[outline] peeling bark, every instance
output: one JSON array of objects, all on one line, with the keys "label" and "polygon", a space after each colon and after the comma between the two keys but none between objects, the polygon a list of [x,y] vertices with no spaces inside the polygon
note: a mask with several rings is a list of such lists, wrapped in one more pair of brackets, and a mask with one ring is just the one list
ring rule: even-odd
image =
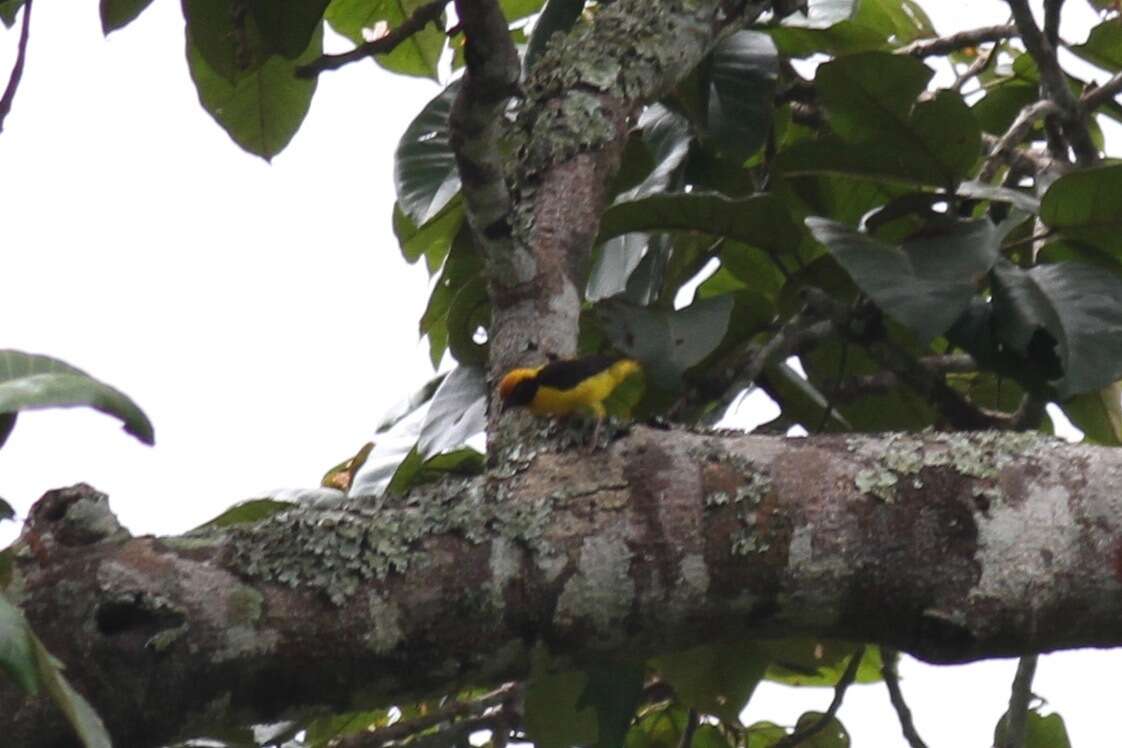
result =
[{"label": "peeling bark", "polygon": [[[933,662],[952,662],[1073,647],[1122,645],[1122,452],[1019,434],[818,437],[798,440],[637,428],[594,455],[527,445],[509,455],[499,471],[410,495],[328,510],[297,506],[254,525],[171,538],[131,537],[116,525],[102,496],[86,486],[48,494],[36,507],[21,539],[11,594],[123,746],[156,745],[221,724],[269,721],[319,706],[349,708],[526,676],[530,650],[541,643],[571,662],[647,656],[723,637],[771,637],[802,633],[887,644]],[[46,701],[25,701],[6,680],[0,687],[0,720],[7,743],[28,747],[70,745],[69,730]]]}]

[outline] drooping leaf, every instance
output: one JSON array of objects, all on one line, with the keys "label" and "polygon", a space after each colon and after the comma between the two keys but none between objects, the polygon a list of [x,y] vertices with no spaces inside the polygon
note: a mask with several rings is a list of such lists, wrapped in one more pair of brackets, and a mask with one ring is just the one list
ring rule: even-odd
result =
[{"label": "drooping leaf", "polygon": [[[767,680],[794,686],[811,686],[834,687],[842,676],[855,653],[856,646],[848,642],[803,638],[788,638],[761,642],[758,647],[771,663],[765,676]],[[867,646],[863,653],[854,683],[876,683],[882,680],[882,661],[878,647]]]},{"label": "drooping leaf", "polygon": [[423,225],[418,228],[402,210],[399,204],[395,202],[393,217],[393,229],[403,256],[408,263],[412,264],[424,256],[430,274],[438,270],[450,251],[453,242],[464,224],[464,210],[462,198],[458,192],[439,212]]},{"label": "drooping leaf", "polygon": [[1122,165],[1110,165],[1073,171],[1059,178],[1051,185],[1041,201],[1041,218],[1050,228],[1058,230],[1063,236],[1089,243],[1122,258]]},{"label": "drooping leaf", "polygon": [[399,141],[395,155],[394,179],[398,202],[405,213],[417,226],[423,226],[439,213],[460,189],[459,173],[449,141],[448,116],[459,85],[455,81],[429,102],[409,125]]},{"label": "drooping leaf", "polygon": [[812,217],[805,221],[817,240],[825,245],[859,287],[874,300],[881,309],[914,332],[922,342],[926,342],[943,333],[953,324],[979,289],[981,279],[997,260],[1001,233],[988,219],[958,222],[942,228],[939,233],[908,240],[899,245],[891,245],[831,220]]},{"label": "drooping leaf", "polygon": [[0,668],[26,693],[34,695],[39,691],[40,681],[34,650],[33,636],[22,613],[0,593]]},{"label": "drooping leaf", "polygon": [[254,523],[280,512],[292,509],[294,503],[267,498],[260,498],[239,502],[212,519],[195,528],[197,530],[222,528],[240,524]]},{"label": "drooping leaf", "polygon": [[375,429],[375,433],[382,433],[387,431],[416,410],[429,402],[447,375],[447,373],[441,373],[432,378],[414,393],[393,405],[381,416]]},{"label": "drooping leaf", "polygon": [[1062,403],[1063,412],[1073,424],[1083,432],[1085,439],[1093,443],[1111,446],[1122,446],[1122,383],[1116,382],[1095,392],[1077,395]]},{"label": "drooping leaf", "polygon": [[[1030,710],[1026,716],[1026,726],[1024,748],[1071,748],[1071,743],[1062,717],[1056,712],[1043,717],[1037,710]],[[1003,714],[995,728],[994,735],[994,745],[1002,746],[1007,744],[1007,714]]]},{"label": "drooping leaf", "polygon": [[597,748],[615,748],[622,745],[629,726],[642,697],[644,681],[642,666],[621,664],[592,668],[587,671],[587,682],[576,704],[578,710],[592,708],[597,716]]},{"label": "drooping leaf", "polygon": [[598,242],[632,232],[690,231],[734,239],[769,252],[788,253],[796,251],[803,237],[800,227],[793,219],[782,201],[769,194],[759,194],[740,199],[731,199],[716,193],[691,192],[653,195],[633,201],[612,205],[602,217]]},{"label": "drooping leaf", "polygon": [[642,134],[639,142],[650,161],[650,170],[639,183],[617,196],[616,202],[628,202],[654,194],[666,191],[688,155],[692,135],[687,118],[659,104],[655,104],[645,109],[638,124]]},{"label": "drooping leaf", "polygon": [[301,125],[308,111],[317,85],[316,80],[296,77],[296,68],[313,60],[322,53],[322,26],[318,26],[307,49],[294,61],[279,55],[272,55],[233,82],[213,69],[196,46],[189,43],[187,54],[190,71],[203,107],[240,147],[269,161],[286,147]]},{"label": "drooping leaf", "polygon": [[706,137],[723,153],[734,161],[742,161],[755,153],[762,147],[770,133],[774,108],[774,95],[779,68],[777,51],[774,42],[767,34],[751,31],[739,31],[721,41],[713,51],[711,60]]},{"label": "drooping leaf", "polygon": [[[348,39],[357,46],[370,39],[377,38],[398,27],[419,7],[428,0],[331,0],[323,16],[335,31]],[[378,65],[394,73],[428,78],[438,80],[439,63],[446,41],[444,32],[430,24],[410,36],[390,52],[373,58]]]},{"label": "drooping leaf", "polygon": [[316,31],[322,26],[323,14],[330,0],[249,0],[248,7],[262,37],[270,49],[290,59],[298,58],[308,47]]},{"label": "drooping leaf", "polygon": [[760,721],[750,725],[744,729],[745,737],[745,748],[770,748],[788,735],[788,730],[770,721]]},{"label": "drooping leaf", "polygon": [[658,658],[650,664],[672,687],[681,702],[705,714],[714,714],[724,721],[735,724],[768,667],[768,657],[753,642],[734,641],[703,645],[679,653]]},{"label": "drooping leaf", "polygon": [[1122,307],[1117,303],[1122,296],[1122,279],[1112,274],[1103,273],[1091,265],[1075,262],[1039,266],[1024,270],[1003,261],[995,266],[993,274],[993,303],[996,334],[1007,348],[1047,374],[1060,399],[1098,390],[1122,378]]},{"label": "drooping leaf", "polygon": [[[807,748],[850,748],[850,739],[847,731],[839,720],[835,717],[831,717],[825,727],[798,744]],[[799,717],[795,729],[795,733],[814,725],[825,715],[815,711],[808,711]]]},{"label": "drooping leaf", "polygon": [[609,299],[599,305],[601,324],[605,334],[616,348],[641,362],[648,382],[660,389],[669,390],[677,389],[683,372],[699,363],[719,345],[726,332],[734,302],[728,295],[694,302],[681,310],[674,311],[633,305],[621,300]]},{"label": "drooping leaf", "polygon": [[230,0],[181,0],[186,24],[188,61],[193,71],[192,55],[201,60],[212,75],[222,79],[232,86],[244,77],[259,69],[274,53],[260,33],[254,18],[245,6],[237,6]]},{"label": "drooping leaf", "polygon": [[614,237],[604,242],[594,256],[584,297],[589,301],[598,301],[624,292],[629,278],[639,265],[643,257],[649,240],[645,233],[629,233],[621,236]]},{"label": "drooping leaf", "polygon": [[827,398],[818,388],[802,377],[787,362],[781,362],[765,369],[764,376],[767,391],[775,400],[788,420],[801,424],[808,432],[829,433],[852,431],[853,427],[839,411],[837,407],[830,407],[827,414],[827,408],[830,404]]},{"label": "drooping leaf", "polygon": [[34,634],[30,634],[33,641],[33,649],[41,684],[74,729],[85,748],[112,748],[111,740],[101,719],[84,697],[73,688],[63,674],[57,662]]},{"label": "drooping leaf", "polygon": [[526,733],[537,748],[569,748],[576,745],[593,745],[598,741],[599,727],[596,711],[589,706],[579,706],[581,698],[590,681],[585,672],[572,671],[563,673],[535,673],[527,685],[524,704]]},{"label": "drooping leaf", "polygon": [[[91,377],[80,370],[55,358],[9,350],[0,350],[0,414],[12,414],[24,410],[58,407],[86,406],[120,419],[123,423],[125,431],[149,446],[154,443],[154,430],[147,417],[132,400],[118,390]],[[0,424],[0,445],[5,437],[4,426],[9,430],[15,420],[10,418]]]},{"label": "drooping leaf", "polygon": [[418,450],[421,456],[426,459],[440,453],[450,451],[463,445],[470,439],[483,431],[486,425],[487,388],[485,371],[481,367],[471,366],[458,366],[447,375],[436,390],[422,426],[418,442]]},{"label": "drooping leaf", "polygon": [[472,448],[464,447],[453,451],[437,454],[427,459],[422,458],[417,448],[412,449],[395,469],[391,478],[385,488],[386,493],[402,495],[415,486],[443,478],[450,474],[465,475],[476,475],[482,472],[484,465],[484,456]]},{"label": "drooping leaf", "polygon": [[99,11],[102,29],[105,35],[124,27],[134,20],[151,4],[152,0],[99,0]]}]

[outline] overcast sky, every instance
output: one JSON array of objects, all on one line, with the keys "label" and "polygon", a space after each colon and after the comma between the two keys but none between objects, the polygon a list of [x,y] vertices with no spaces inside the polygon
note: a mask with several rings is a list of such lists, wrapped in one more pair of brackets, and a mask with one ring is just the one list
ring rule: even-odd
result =
[{"label": "overcast sky", "polygon": [[[290,147],[269,165],[240,151],[200,107],[187,72],[179,2],[158,0],[137,22],[106,40],[100,34],[96,2],[41,2],[34,7],[31,44],[22,85],[0,139],[2,242],[7,283],[0,297],[1,346],[57,356],[129,393],[156,424],[157,446],[148,449],[123,433],[112,419],[84,410],[34,412],[23,416],[0,454],[0,494],[22,512],[45,490],[83,480],[108,493],[117,516],[136,534],[181,532],[214,516],[231,503],[279,488],[316,486],[323,472],[366,442],[381,411],[431,375],[426,346],[417,340],[416,324],[427,297],[427,274],[402,262],[390,226],[393,149],[406,124],[437,89],[432,82],[398,79],[367,63],[323,76],[310,114]],[[931,746],[988,746],[1015,667],[1011,660],[940,670],[909,661],[903,669],[919,729]],[[1076,747],[1116,743],[1115,696],[1096,682],[1122,663],[1117,653],[1087,652],[1043,658],[1035,689],[1065,716]],[[852,688],[841,714],[859,746],[903,746],[882,686]],[[802,709],[826,707],[829,691],[764,687],[745,715],[793,723]],[[924,3],[942,32],[1006,20],[1002,2],[930,0]],[[1065,12],[1065,37],[1080,42],[1095,17],[1083,0],[1071,0]],[[7,77],[18,36],[14,30],[0,35],[0,77]],[[0,524],[0,546],[15,536],[16,523]]]}]

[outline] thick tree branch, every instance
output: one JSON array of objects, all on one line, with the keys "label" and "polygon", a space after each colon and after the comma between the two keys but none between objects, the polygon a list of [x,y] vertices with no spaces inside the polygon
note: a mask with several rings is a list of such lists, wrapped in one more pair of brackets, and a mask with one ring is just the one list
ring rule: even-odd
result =
[{"label": "thick tree branch", "polygon": [[[317,706],[355,709],[354,694],[363,693],[366,705],[526,677],[531,649],[541,644],[574,663],[671,651],[723,636],[760,637],[808,634],[885,644],[945,663],[1071,647],[1122,645],[1122,452],[1023,434],[816,437],[796,440],[637,428],[594,456],[529,444],[501,471],[413,494],[329,510],[295,507],[254,525],[171,538],[129,537],[105,518],[104,498],[87,488],[52,494],[36,505],[19,546],[11,594],[79,689],[91,700],[120,744],[139,748],[206,731],[219,722],[261,723]],[[12,745],[57,746],[69,730],[46,701],[28,701],[7,683],[0,685],[0,729]]]},{"label": "thick tree branch", "polygon": [[25,0],[23,7],[23,13],[19,40],[17,50],[17,56],[10,74],[9,80],[3,94],[0,98],[0,132],[3,132],[3,124],[10,111],[21,80],[26,58],[26,51],[29,39],[32,0]]}]

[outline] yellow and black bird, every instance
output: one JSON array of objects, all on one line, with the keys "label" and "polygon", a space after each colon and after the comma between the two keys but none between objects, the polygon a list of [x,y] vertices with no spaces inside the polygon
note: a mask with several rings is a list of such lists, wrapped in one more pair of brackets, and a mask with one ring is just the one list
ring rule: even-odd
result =
[{"label": "yellow and black bird", "polygon": [[500,382],[499,389],[503,409],[522,406],[537,415],[567,416],[581,410],[589,410],[596,416],[597,424],[607,415],[602,402],[626,379],[642,369],[637,361],[624,357],[604,355],[593,355],[575,359],[557,360],[536,368],[518,368],[507,373]]}]

